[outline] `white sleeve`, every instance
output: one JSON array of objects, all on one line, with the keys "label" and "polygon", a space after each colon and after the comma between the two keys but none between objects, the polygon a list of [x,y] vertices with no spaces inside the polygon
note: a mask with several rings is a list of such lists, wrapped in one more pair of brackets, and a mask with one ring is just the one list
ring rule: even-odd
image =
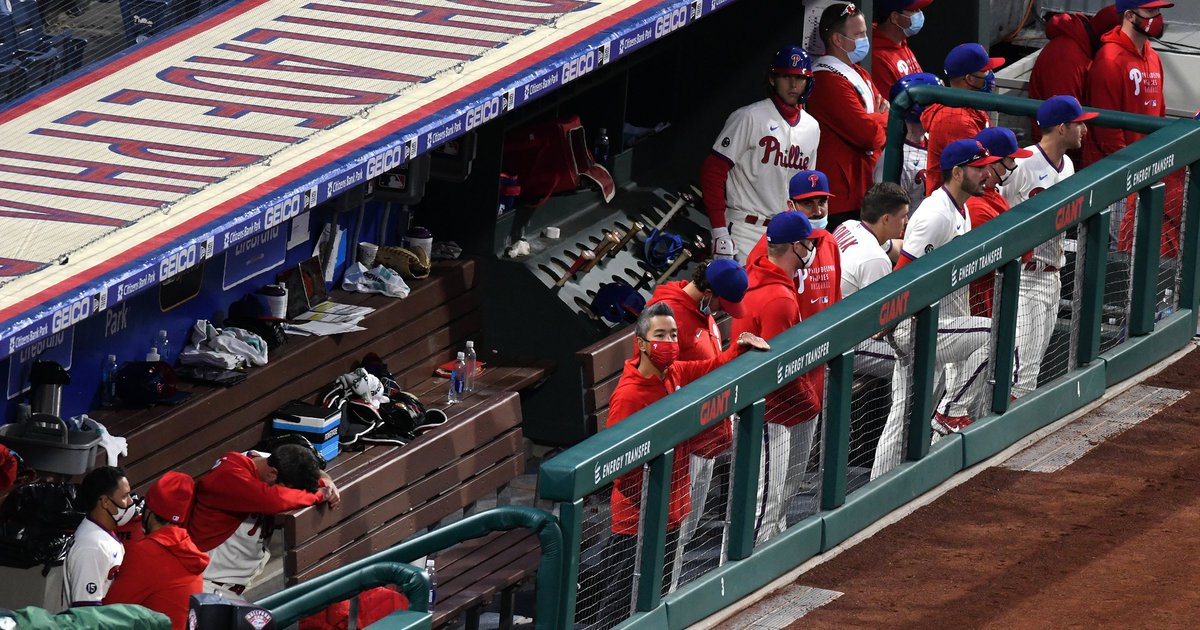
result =
[{"label": "white sleeve", "polygon": [[950,241],[954,228],[941,215],[931,212],[922,213],[918,211],[907,226],[902,247],[902,253],[913,259],[917,259]]},{"label": "white sleeve", "polygon": [[752,117],[747,110],[743,108],[735,111],[730,115],[712,148],[714,152],[724,157],[731,163],[736,164],[740,158],[745,152],[754,148],[752,141],[753,131],[753,122]]},{"label": "white sleeve", "polygon": [[860,265],[858,282],[861,284],[860,289],[869,285],[889,274],[892,270],[892,266],[887,259],[874,258]]},{"label": "white sleeve", "polygon": [[1000,188],[1001,193],[1011,208],[1028,199],[1028,193],[1031,188],[1029,174],[1031,172],[1019,165],[1009,179],[1007,183]]},{"label": "white sleeve", "polygon": [[111,565],[103,549],[95,546],[73,547],[69,552],[64,568],[64,584],[66,592],[67,606],[82,603],[100,603],[106,594],[110,582],[109,575]]}]

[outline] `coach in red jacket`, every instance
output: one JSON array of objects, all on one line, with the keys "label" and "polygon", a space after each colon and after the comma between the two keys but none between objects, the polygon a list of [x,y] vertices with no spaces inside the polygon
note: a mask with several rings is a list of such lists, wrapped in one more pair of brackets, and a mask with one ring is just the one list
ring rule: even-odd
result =
[{"label": "coach in red jacket", "polygon": [[814,91],[808,102],[809,112],[816,118],[822,129],[819,148],[820,168],[828,177],[834,197],[830,202],[831,223],[833,227],[844,221],[858,218],[863,194],[872,185],[875,166],[885,143],[888,104],[875,87],[870,75],[859,64],[870,51],[866,20],[853,4],[837,3],[825,8],[818,28],[828,54],[816,59],[813,75],[822,88]]},{"label": "coach in red jacket", "polygon": [[[934,104],[926,107],[921,116],[922,125],[928,133],[928,164],[934,165],[939,164],[942,150],[953,141],[973,138],[981,131],[991,125],[988,114],[982,110],[966,107],[951,107],[940,104]],[[944,65],[948,85],[953,88],[986,92],[991,92],[994,86],[994,75],[992,71],[1004,64],[1005,59],[990,57],[982,45],[975,43],[958,45],[947,55]],[[926,196],[930,196],[943,185],[942,171],[931,167],[926,174]]]},{"label": "coach in red jacket", "polygon": [[933,0],[875,0],[875,19],[879,21],[873,27],[871,77],[876,88],[880,94],[889,94],[893,85],[903,76],[923,72],[915,55],[907,43],[908,39],[918,34],[924,26],[924,10]]},{"label": "coach in red jacket", "polygon": [[[1081,102],[1086,102],[1086,92],[1088,69],[1101,44],[1100,37],[1120,24],[1120,18],[1114,6],[1110,5],[1091,17],[1081,13],[1064,13],[1051,16],[1046,25],[1045,32],[1049,41],[1038,56],[1029,78],[1029,98],[1044,101],[1054,95],[1071,95]],[[1034,142],[1040,140],[1041,130],[1035,119],[1031,131]]]},{"label": "coach in red jacket", "polygon": [[210,563],[204,574],[204,591],[240,596],[264,567],[269,557],[267,548],[275,514],[324,502],[335,508],[341,500],[330,478],[319,467],[315,453],[301,445],[286,444],[269,454],[252,451],[246,453],[228,452],[197,482],[195,503],[188,528],[197,547],[210,555]]},{"label": "coach in red jacket", "polygon": [[196,547],[186,529],[187,521],[193,503],[194,481],[190,476],[179,472],[167,472],[151,487],[146,496],[146,510],[142,520],[146,537],[126,546],[123,568],[105,597],[104,604],[138,604],[167,615],[170,619],[174,630],[186,629],[190,595],[202,593],[202,576],[210,558]]},{"label": "coach in red jacket", "polygon": [[[611,427],[733,358],[737,352],[720,354],[712,359],[694,362],[679,361],[678,329],[671,307],[661,302],[646,307],[639,316],[635,329],[636,356],[625,362],[619,381],[610,398],[607,426]],[[637,550],[643,470],[640,466],[616,479],[611,495],[612,533],[603,553],[604,581],[600,604],[591,611],[607,620],[624,620],[628,615],[632,593],[636,588],[633,579]],[[669,493],[667,549],[677,545],[680,525],[690,509],[688,464],[688,441],[676,446]],[[750,333],[735,336],[737,348],[770,349],[764,340]],[[671,583],[671,563],[664,568],[663,585]]]}]

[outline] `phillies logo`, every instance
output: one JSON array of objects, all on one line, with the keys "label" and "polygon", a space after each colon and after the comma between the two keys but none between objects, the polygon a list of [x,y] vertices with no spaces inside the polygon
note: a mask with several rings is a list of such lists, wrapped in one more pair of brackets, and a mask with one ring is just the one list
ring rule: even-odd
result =
[{"label": "phillies logo", "polygon": [[802,59],[801,55],[797,54],[793,54],[790,59],[791,66],[796,67],[800,65]]},{"label": "phillies logo", "polygon": [[1028,196],[1029,200],[1033,198],[1037,195],[1045,191],[1046,188],[1038,187],[1031,190]]},{"label": "phillies logo", "polygon": [[801,154],[800,148],[795,146],[788,147],[785,151],[778,139],[772,136],[763,136],[758,145],[764,149],[761,159],[761,163],[799,170],[808,170],[810,161],[810,157]]},{"label": "phillies logo", "polygon": [[927,177],[927,169],[920,169],[916,174],[914,178],[914,183],[917,184],[924,185],[926,181]]},{"label": "phillies logo", "polygon": [[1141,85],[1143,78],[1141,70],[1137,68],[1132,68],[1129,72],[1129,78],[1135,85],[1134,96],[1139,96],[1141,93]]},{"label": "phillies logo", "polygon": [[808,178],[810,184],[814,189],[818,187],[820,180],[819,176],[815,174],[811,174]]}]

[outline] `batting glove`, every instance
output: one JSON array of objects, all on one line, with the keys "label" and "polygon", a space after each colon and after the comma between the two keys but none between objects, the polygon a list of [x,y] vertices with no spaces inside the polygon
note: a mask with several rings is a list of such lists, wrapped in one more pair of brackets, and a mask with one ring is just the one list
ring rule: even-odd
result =
[{"label": "batting glove", "polygon": [[713,254],[714,258],[723,258],[734,259],[737,253],[737,249],[735,244],[729,233],[729,229],[725,227],[720,227],[711,229],[713,244]]}]

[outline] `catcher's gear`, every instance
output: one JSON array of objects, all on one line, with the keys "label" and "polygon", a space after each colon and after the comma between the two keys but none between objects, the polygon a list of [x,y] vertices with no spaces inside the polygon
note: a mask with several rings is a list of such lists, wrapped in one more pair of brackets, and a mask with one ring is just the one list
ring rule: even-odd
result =
[{"label": "catcher's gear", "polygon": [[711,233],[713,241],[713,258],[721,258],[734,259],[738,253],[735,243],[730,235],[729,227],[721,227],[712,229]]},{"label": "catcher's gear", "polygon": [[410,249],[393,246],[386,246],[378,248],[376,256],[376,262],[396,271],[403,277],[409,279],[422,279],[429,276],[431,268],[431,260],[422,248]]}]

